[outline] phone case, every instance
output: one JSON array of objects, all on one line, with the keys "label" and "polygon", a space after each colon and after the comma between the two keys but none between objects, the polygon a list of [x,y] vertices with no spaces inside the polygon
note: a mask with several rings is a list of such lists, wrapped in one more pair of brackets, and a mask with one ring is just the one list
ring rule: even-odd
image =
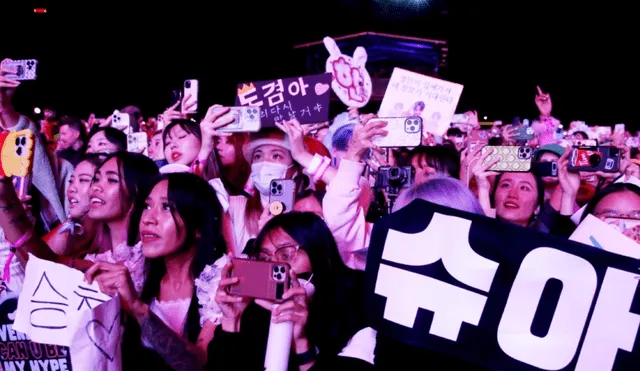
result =
[{"label": "phone case", "polygon": [[[184,83],[184,92],[183,96],[186,100],[187,95],[191,95],[190,102],[195,100],[196,104],[187,111],[185,111],[182,113],[191,114],[197,113],[198,109],[198,89],[199,91],[198,84],[198,80],[193,79],[191,80],[186,80]],[[182,104],[188,103],[183,101]]]},{"label": "phone case", "polygon": [[573,146],[578,147],[597,147],[598,144],[596,139],[574,139],[572,142]]},{"label": "phone case", "polygon": [[488,156],[484,162],[485,164],[491,162],[496,157],[500,157],[500,161],[493,165],[487,170],[502,172],[526,172],[530,171],[533,152],[533,148],[528,146],[485,146],[482,150],[483,154],[492,149],[495,151],[492,154]]},{"label": "phone case", "polygon": [[534,129],[530,126],[518,125],[520,126],[514,127],[512,127],[517,129],[517,131],[515,136],[513,139],[517,141],[524,141],[533,140],[535,137]]},{"label": "phone case", "polygon": [[146,156],[148,155],[148,139],[147,134],[143,132],[137,133],[131,133],[127,135],[127,152],[140,153]]},{"label": "phone case", "polygon": [[488,145],[489,139],[491,133],[487,130],[471,130],[468,135],[469,149],[470,153],[475,153],[476,150],[485,146]]},{"label": "phone case", "polygon": [[122,131],[126,134],[128,134],[130,129],[130,115],[125,113],[122,113],[117,110],[113,112],[112,119],[112,127]]},{"label": "phone case", "polygon": [[24,60],[6,61],[2,63],[2,67],[6,68],[10,68],[14,67],[18,69],[16,74],[10,74],[6,75],[7,78],[15,80],[36,80],[37,74],[37,66],[38,62],[34,58],[29,60]]},{"label": "phone case", "polygon": [[577,148],[573,148],[569,158],[568,169],[574,171],[580,171],[593,172],[600,171],[610,173],[614,173],[619,171],[620,163],[620,152],[617,148],[611,147],[579,147]]},{"label": "phone case", "polygon": [[397,147],[416,147],[421,144],[422,136],[422,119],[419,117],[398,117],[396,118],[377,118],[369,121],[368,125],[378,122],[383,121],[387,122],[387,126],[383,129],[389,132],[386,136],[377,136],[373,138],[373,143],[382,148]]},{"label": "phone case", "polygon": [[294,180],[290,179],[275,179],[271,181],[269,198],[270,210],[273,215],[278,215],[283,212],[287,212],[292,211],[295,201],[296,186]]},{"label": "phone case", "polygon": [[[240,107],[229,107],[230,111],[223,117],[230,115],[234,118],[233,122],[226,126],[222,127],[217,131],[224,132],[258,132],[261,128],[261,113],[259,107],[249,107],[244,106]],[[220,108],[217,110],[221,110],[224,108]]]},{"label": "phone case", "polygon": [[275,301],[280,302],[285,292],[290,286],[289,265],[285,263],[262,261],[236,258],[233,262],[233,269],[230,276],[239,278],[239,283],[227,287],[227,292],[234,295]]}]

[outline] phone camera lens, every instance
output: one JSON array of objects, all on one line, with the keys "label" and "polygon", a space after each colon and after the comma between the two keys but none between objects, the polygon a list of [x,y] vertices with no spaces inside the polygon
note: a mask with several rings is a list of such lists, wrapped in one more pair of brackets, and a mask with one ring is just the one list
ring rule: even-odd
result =
[{"label": "phone camera lens", "polygon": [[598,154],[594,154],[589,157],[589,161],[590,165],[594,167],[599,165],[601,162],[601,156]]},{"label": "phone camera lens", "polygon": [[191,82],[189,81],[185,81],[185,88],[191,88]]}]

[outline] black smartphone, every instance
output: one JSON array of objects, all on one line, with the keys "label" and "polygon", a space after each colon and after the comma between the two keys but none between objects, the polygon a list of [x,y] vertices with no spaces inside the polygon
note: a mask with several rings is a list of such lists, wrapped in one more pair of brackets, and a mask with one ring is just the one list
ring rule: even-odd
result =
[{"label": "black smartphone", "polygon": [[182,91],[181,89],[177,89],[172,91],[171,99],[170,103],[170,107],[181,101],[182,97]]},{"label": "black smartphone", "polygon": [[558,176],[558,167],[557,162],[554,161],[550,162],[537,162],[532,165],[532,172],[537,175],[541,177],[554,177]]}]

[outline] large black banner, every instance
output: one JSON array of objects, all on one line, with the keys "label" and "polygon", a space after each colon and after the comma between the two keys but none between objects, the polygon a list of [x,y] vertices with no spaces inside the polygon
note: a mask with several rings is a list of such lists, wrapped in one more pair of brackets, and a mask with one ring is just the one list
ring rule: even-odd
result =
[{"label": "large black banner", "polygon": [[603,371],[612,370],[637,370],[640,364],[640,348],[637,344],[640,321],[640,298],[638,294],[638,262],[632,259],[488,218],[446,208],[419,199],[404,208],[380,220],[373,228],[367,264],[367,296],[372,324],[379,332],[404,342],[457,356],[491,369],[504,371],[551,370]]}]

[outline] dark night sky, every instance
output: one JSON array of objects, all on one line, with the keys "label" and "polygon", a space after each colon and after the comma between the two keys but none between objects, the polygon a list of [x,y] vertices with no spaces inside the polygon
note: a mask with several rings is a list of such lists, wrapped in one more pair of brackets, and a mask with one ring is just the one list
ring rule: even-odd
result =
[{"label": "dark night sky", "polygon": [[[168,102],[171,89],[180,87],[184,78],[200,79],[201,105],[233,103],[235,84],[239,81],[257,80],[297,75],[304,67],[291,56],[292,45],[360,31],[386,32],[419,37],[444,38],[449,41],[449,67],[441,77],[466,85],[459,109],[474,108],[491,119],[505,119],[512,116],[531,117],[535,114],[533,99],[537,83],[552,94],[556,116],[565,121],[579,119],[595,125],[623,122],[636,127],[637,45],[633,5],[618,5],[616,1],[589,4],[566,1],[528,1],[433,0],[427,9],[397,7],[403,0],[370,1],[322,0],[260,2],[178,1],[164,5],[145,1],[119,2],[25,0],[11,3],[3,1],[3,28],[0,57],[37,58],[40,62],[38,82],[25,84],[16,100],[20,107],[53,106],[63,112],[85,116],[91,111],[104,116],[114,109],[129,104],[139,105],[147,115],[156,115]],[[33,15],[34,6],[47,6],[47,15]],[[404,0],[410,5],[417,0]]]}]

